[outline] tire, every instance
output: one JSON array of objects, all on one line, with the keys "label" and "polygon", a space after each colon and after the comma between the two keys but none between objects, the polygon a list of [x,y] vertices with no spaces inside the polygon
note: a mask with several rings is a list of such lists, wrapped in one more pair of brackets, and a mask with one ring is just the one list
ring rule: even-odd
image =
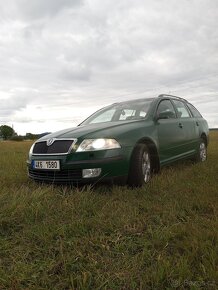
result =
[{"label": "tire", "polygon": [[205,162],[207,159],[207,146],[205,140],[202,138],[201,137],[199,144],[199,146],[197,154],[195,158],[195,161],[198,162]]},{"label": "tire", "polygon": [[152,169],[151,154],[150,154],[148,146],[145,144],[138,144],[134,149],[132,155],[130,163],[130,167],[129,171],[128,180],[127,182],[129,186],[136,187],[140,187],[149,182],[151,178]]}]

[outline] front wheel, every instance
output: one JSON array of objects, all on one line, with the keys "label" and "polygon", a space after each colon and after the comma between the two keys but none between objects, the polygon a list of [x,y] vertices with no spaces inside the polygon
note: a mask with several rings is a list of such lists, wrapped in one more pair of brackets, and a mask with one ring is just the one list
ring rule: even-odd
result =
[{"label": "front wheel", "polygon": [[207,147],[206,143],[204,139],[200,139],[200,141],[198,151],[196,156],[195,161],[199,162],[203,162],[207,160]]},{"label": "front wheel", "polygon": [[132,157],[130,162],[130,166],[128,180],[128,185],[133,186],[141,186],[146,183],[148,183],[151,178],[152,169],[152,165],[151,158],[148,146],[145,144],[138,144],[135,148],[133,152]]}]

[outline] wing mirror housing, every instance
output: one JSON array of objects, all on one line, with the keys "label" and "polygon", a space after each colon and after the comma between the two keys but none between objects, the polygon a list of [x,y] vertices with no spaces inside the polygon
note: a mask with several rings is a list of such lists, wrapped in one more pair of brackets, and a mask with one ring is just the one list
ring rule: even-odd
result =
[{"label": "wing mirror housing", "polygon": [[156,121],[163,119],[172,119],[176,118],[175,113],[171,111],[163,111],[165,112],[161,112],[156,116],[155,120],[156,118]]}]

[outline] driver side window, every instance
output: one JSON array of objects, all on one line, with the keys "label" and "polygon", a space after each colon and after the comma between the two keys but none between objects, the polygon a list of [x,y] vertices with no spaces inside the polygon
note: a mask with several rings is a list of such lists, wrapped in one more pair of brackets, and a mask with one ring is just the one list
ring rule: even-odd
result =
[{"label": "driver side window", "polygon": [[158,106],[156,116],[162,119],[172,119],[176,118],[176,115],[175,110],[170,100],[164,100],[160,102]]}]

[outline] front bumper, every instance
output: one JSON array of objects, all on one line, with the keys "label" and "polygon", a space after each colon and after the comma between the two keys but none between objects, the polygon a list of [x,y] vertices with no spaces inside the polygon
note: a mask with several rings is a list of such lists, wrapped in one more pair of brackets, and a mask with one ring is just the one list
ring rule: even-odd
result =
[{"label": "front bumper", "polygon": [[[32,155],[27,162],[28,170],[28,174],[30,178],[35,180],[44,182],[61,183],[84,183],[91,182],[102,181],[116,177],[127,176],[129,168],[129,161],[130,149],[126,149],[121,151],[121,149],[112,149],[114,150],[109,150],[94,152],[71,153],[64,156],[56,155],[49,156],[41,155],[36,156]],[[32,166],[32,160],[60,160],[61,169],[57,171],[41,169],[34,169]],[[83,178],[82,173],[83,169],[92,169],[95,168],[101,168],[101,174],[97,177],[87,178]]]}]

